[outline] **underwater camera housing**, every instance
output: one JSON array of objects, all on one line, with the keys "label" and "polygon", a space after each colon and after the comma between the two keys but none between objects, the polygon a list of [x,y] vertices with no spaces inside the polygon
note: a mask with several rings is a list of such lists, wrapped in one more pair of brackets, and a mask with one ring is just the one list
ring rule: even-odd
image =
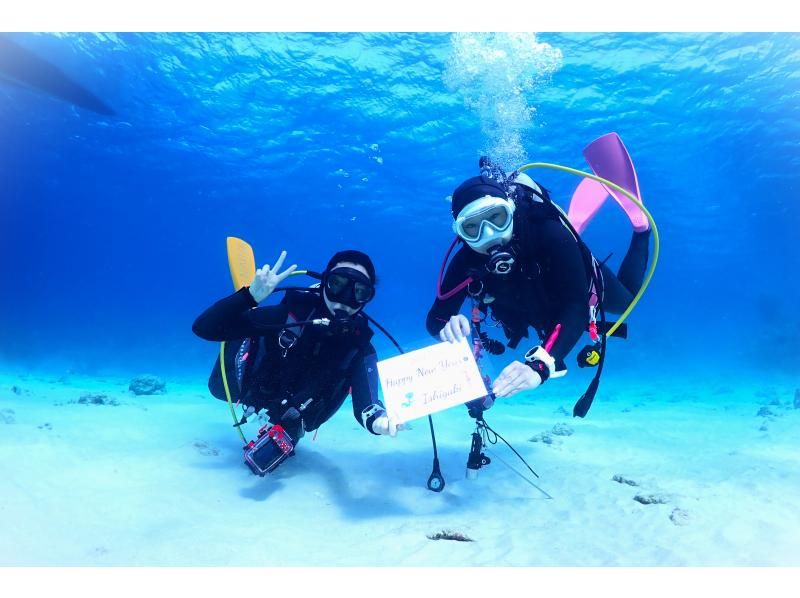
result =
[{"label": "underwater camera housing", "polygon": [[276,469],[294,450],[294,445],[291,437],[282,426],[277,424],[270,427],[264,426],[260,429],[256,440],[251,441],[244,447],[244,461],[253,473],[262,477]]}]

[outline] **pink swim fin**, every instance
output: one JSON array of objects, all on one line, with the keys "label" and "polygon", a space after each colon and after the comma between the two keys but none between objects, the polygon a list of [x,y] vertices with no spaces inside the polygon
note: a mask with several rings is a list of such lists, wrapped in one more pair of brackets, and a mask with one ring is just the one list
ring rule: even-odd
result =
[{"label": "pink swim fin", "polygon": [[568,212],[568,219],[580,235],[597,213],[608,196],[605,186],[598,182],[588,178],[584,178],[575,191],[570,202]]},{"label": "pink swim fin", "polygon": [[[641,201],[637,177],[632,161],[621,139],[616,133],[612,132],[602,136],[589,144],[584,150],[584,156],[595,174],[619,185]],[[574,193],[569,206],[568,216],[578,232],[582,232],[600,208],[608,195],[612,196],[627,214],[635,231],[642,232],[649,229],[649,221],[640,208],[624,195],[616,190],[589,179],[584,179]]]}]

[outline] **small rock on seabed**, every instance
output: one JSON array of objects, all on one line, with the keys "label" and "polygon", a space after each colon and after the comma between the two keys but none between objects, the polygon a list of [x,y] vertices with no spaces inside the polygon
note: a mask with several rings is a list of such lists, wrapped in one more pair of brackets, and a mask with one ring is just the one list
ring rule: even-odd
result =
[{"label": "small rock on seabed", "polygon": [[630,486],[640,486],[637,482],[629,478],[627,478],[619,474],[617,474],[612,477],[613,482],[614,481],[622,484],[626,484]]},{"label": "small rock on seabed", "polygon": [[474,542],[474,540],[462,533],[456,531],[446,530],[442,530],[433,534],[428,534],[426,538],[433,540],[449,540],[463,542]]},{"label": "small rock on seabed", "polygon": [[80,398],[76,401],[78,404],[97,405],[101,405],[118,406],[119,404],[118,400],[111,398],[110,400],[105,394],[99,393],[83,393]]},{"label": "small rock on seabed", "polygon": [[143,375],[132,379],[129,385],[129,390],[138,396],[139,395],[145,395],[164,394],[166,391],[166,384],[161,378],[151,375]]},{"label": "small rock on seabed", "polygon": [[540,442],[549,445],[560,445],[562,441],[560,439],[554,438],[552,434],[548,432],[543,432],[532,436],[534,437],[528,438],[529,442]]},{"label": "small rock on seabed", "polygon": [[634,497],[634,500],[642,504],[648,505],[651,504],[665,504],[669,502],[667,497],[663,495],[657,494],[653,494],[643,495],[639,494]]},{"label": "small rock on seabed", "polygon": [[554,426],[550,432],[554,435],[563,436],[568,436],[572,435],[574,431],[572,427],[567,424],[559,423]]}]

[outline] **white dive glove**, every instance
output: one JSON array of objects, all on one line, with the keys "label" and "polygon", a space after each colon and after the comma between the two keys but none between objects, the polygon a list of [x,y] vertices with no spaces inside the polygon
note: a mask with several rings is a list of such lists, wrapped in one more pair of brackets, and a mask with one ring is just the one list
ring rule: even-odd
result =
[{"label": "white dive glove", "polygon": [[458,314],[451,317],[447,323],[442,329],[439,334],[440,341],[446,342],[457,342],[464,337],[469,337],[471,330],[470,322],[463,314]]},{"label": "white dive glove", "polygon": [[373,405],[362,412],[362,421],[366,429],[376,435],[385,435],[396,436],[397,431],[405,429],[404,424],[399,424],[395,422],[393,418],[388,415],[386,411],[377,405]]}]

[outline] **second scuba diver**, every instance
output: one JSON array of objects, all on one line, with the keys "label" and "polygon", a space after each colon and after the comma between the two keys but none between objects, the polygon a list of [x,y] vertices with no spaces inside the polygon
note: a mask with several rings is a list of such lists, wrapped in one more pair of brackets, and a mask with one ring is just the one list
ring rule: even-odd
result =
[{"label": "second scuba diver", "polygon": [[[369,433],[394,435],[401,427],[389,418],[378,396],[377,354],[370,341],[373,333],[362,310],[375,294],[375,268],[370,258],[361,251],[348,250],[337,253],[330,259],[318,287],[289,289],[278,305],[258,307],[296,268],[296,264],[280,272],[287,253],[283,251],[274,267],[267,265],[257,270],[252,283],[211,306],[195,320],[193,330],[200,338],[213,341],[226,341],[224,373],[218,359],[209,381],[209,388],[216,398],[225,399],[227,393],[247,407],[243,420],[264,408],[272,426],[267,432],[278,443],[288,434],[289,445],[281,444],[288,456],[305,432],[314,431],[333,416],[351,392],[354,417]],[[256,474],[263,475],[280,462],[249,457],[245,459]]]},{"label": "second scuba diver", "polygon": [[[458,313],[468,296],[473,300],[473,322],[479,325],[490,316],[504,331],[510,348],[516,348],[531,326],[540,340],[525,353],[524,361],[511,361],[493,381],[492,390],[497,397],[509,397],[521,391],[535,388],[552,378],[567,374],[565,359],[587,329],[597,338],[596,307],[600,299],[606,312],[619,314],[626,310],[641,287],[648,261],[650,230],[647,218],[629,201],[624,206],[634,228],[629,248],[617,274],[594,258],[564,214],[551,200],[548,192],[524,173],[514,173],[508,177],[486,158],[481,158],[482,175],[465,180],[452,193],[453,228],[461,245],[440,280],[436,298],[428,314],[426,324],[428,332],[444,341],[455,342],[471,333],[470,319]],[[581,229],[596,212],[609,193],[600,184],[592,181],[589,213],[582,214],[583,223],[569,215]],[[478,328],[483,343],[490,352],[498,354],[505,350],[501,342],[490,339]],[[625,151],[615,133],[598,140],[614,151]],[[584,416],[591,402],[591,397],[583,406],[576,405],[575,415]],[[630,164],[628,177],[638,196],[638,184]],[[615,199],[622,204],[621,198],[611,192]]]}]

